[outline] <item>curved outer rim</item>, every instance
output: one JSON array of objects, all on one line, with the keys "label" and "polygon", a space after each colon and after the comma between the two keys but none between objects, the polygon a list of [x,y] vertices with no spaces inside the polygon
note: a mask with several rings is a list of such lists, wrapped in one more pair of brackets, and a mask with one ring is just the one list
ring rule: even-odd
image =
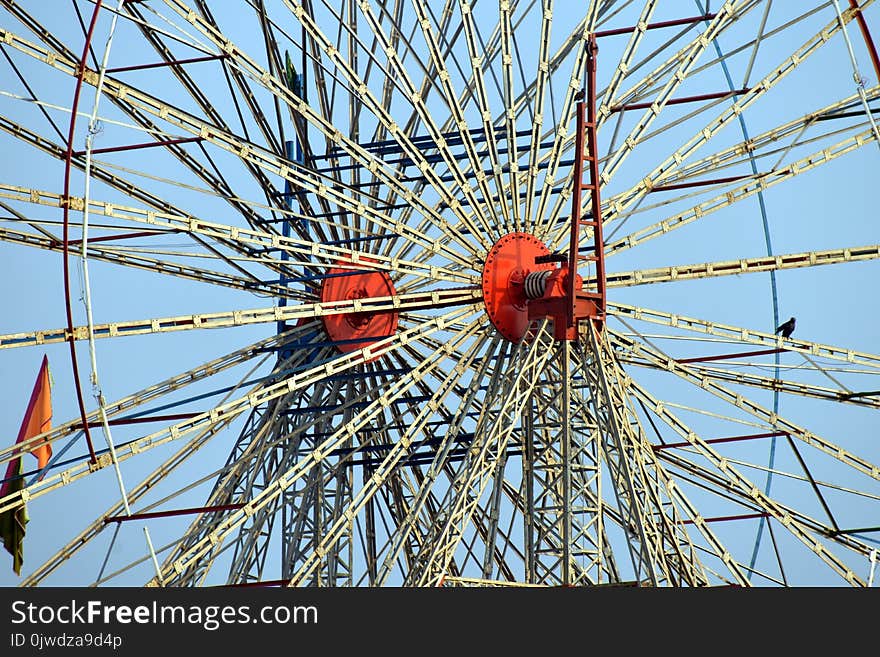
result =
[{"label": "curved outer rim", "polygon": [[80,378],[75,346],[73,317],[71,300],[69,260],[70,183],[72,164],[74,135],[80,98],[86,70],[86,61],[103,0],[96,0],[79,63],[69,125],[64,165],[63,214],[63,232],[62,249],[64,296],[68,334],[68,341],[77,399],[82,423],[82,427],[88,446],[92,463],[98,462],[91,438]]}]

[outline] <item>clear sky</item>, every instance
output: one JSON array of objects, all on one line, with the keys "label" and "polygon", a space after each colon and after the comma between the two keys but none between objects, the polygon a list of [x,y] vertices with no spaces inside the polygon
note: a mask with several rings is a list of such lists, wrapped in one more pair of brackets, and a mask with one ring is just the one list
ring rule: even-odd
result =
[{"label": "clear sky", "polygon": [[[768,190],[762,200],[775,255],[877,244],[877,176],[880,148],[872,142]],[[777,272],[778,321],[797,316],[796,338],[872,353],[878,353],[876,281],[880,279],[880,262],[872,261],[788,270]],[[275,323],[254,326],[108,339],[97,342],[98,381],[107,401],[114,400],[273,334]],[[276,301],[269,297],[95,261],[89,265],[95,323],[269,307]],[[758,257],[767,254],[761,204],[755,195],[698,222],[609,259],[610,272]],[[609,300],[772,333],[775,324],[769,275],[748,275],[611,289]],[[0,334],[60,328],[66,324],[61,259],[58,253],[0,242]],[[845,42],[837,34],[829,45],[744,114],[745,128],[752,137],[857,92]],[[120,497],[113,468],[108,469],[30,503],[23,574],[27,574]],[[41,360],[48,354],[52,375],[55,425],[78,416],[68,344],[0,350],[0,444],[13,443]],[[145,189],[203,218],[245,226],[227,202],[185,187],[200,184],[172,158],[141,151],[106,156],[120,174],[139,180],[129,169],[150,172],[139,181]],[[780,413],[877,464],[877,410],[784,394],[778,400]],[[834,16],[833,4],[817,3],[822,8],[799,28],[783,30],[755,51],[748,47],[728,61],[734,88],[751,85],[773,69]],[[63,164],[3,132],[0,183],[61,193],[64,172]],[[624,164],[603,194],[610,199],[638,182],[726,105],[647,139]],[[107,530],[72,567],[62,568],[47,584],[83,584],[94,580],[109,552],[111,569],[145,554],[143,531],[130,522],[112,542]],[[65,135],[73,87],[72,79],[3,46]],[[193,490],[170,503],[175,508],[201,505],[207,488],[202,480],[225,463],[240,421],[174,474],[169,490],[194,482]],[[19,99],[30,94],[5,59],[0,62],[0,114],[58,142],[60,138],[34,104]],[[813,362],[798,353],[782,354],[784,374],[836,389],[842,376],[849,390],[878,390],[877,377],[814,372]],[[613,235],[615,240],[714,195],[696,196],[661,205],[661,192],[645,200],[645,211],[634,215]],[[129,120],[104,100],[98,110],[104,120],[94,142],[98,148],[148,140],[143,134],[112,122]],[[254,181],[235,157],[208,147],[235,194],[258,207],[261,199]],[[110,67],[155,61],[156,54],[125,24],[111,50]],[[197,104],[164,71],[124,78],[191,112]],[[257,370],[243,365],[170,397],[168,402],[254,380],[266,373],[272,357]],[[649,371],[642,380],[657,394],[686,405],[723,406]],[[540,14],[533,9],[515,29],[527,79],[532,80]],[[62,12],[35,12],[72,50],[79,52],[83,36],[67,4]],[[687,80],[672,97],[726,91],[731,87],[716,64]],[[203,88],[227,121],[235,120],[226,84],[214,62],[204,65]],[[234,41],[261,63],[265,58],[262,40],[237,23],[224,4],[217,18]],[[126,462],[121,470],[127,487],[135,484],[172,453],[167,446]],[[756,165],[762,172],[778,161],[792,161],[837,142],[833,135],[812,141],[805,142],[759,159]],[[768,3],[763,2],[717,43],[724,53],[755,33]],[[557,47],[580,18],[580,3],[556,2],[551,45]],[[599,85],[608,85],[626,42],[616,37],[600,44]],[[868,90],[879,80],[854,22],[847,29]],[[76,324],[84,323],[82,267],[77,259],[70,258],[71,296]],[[1,198],[8,206],[0,214],[9,220],[10,208],[31,218],[58,221],[62,215],[53,209]],[[691,159],[696,160],[742,140],[743,126],[736,122]],[[87,344],[79,343],[77,353],[86,408],[94,409]],[[157,547],[186,525],[183,519],[165,519],[149,523]],[[697,7],[683,0],[659,8],[654,21],[694,15]],[[765,32],[785,24],[790,3],[771,3]],[[38,39],[6,11],[0,14],[0,27],[34,42]],[[216,395],[157,413],[201,412],[224,397]],[[97,183],[92,192],[117,203],[143,207],[139,202]],[[347,129],[347,96],[338,88],[333,121]],[[148,433],[141,425],[113,428],[114,441],[122,442]],[[0,555],[0,586],[19,584],[5,552]],[[707,341],[680,347],[703,356],[731,348]],[[175,234],[161,242],[168,251],[192,249],[192,242]],[[775,403],[771,391],[737,387],[768,408]],[[149,564],[143,564],[118,583],[138,583],[150,576]],[[110,23],[106,15],[96,31],[96,54],[103,50]],[[630,25],[640,7],[627,7],[609,26]],[[747,372],[773,377],[772,355]],[[401,123],[409,116],[405,103],[397,96],[390,110]],[[873,5],[864,14],[875,32],[880,34],[880,11]],[[640,53],[663,44],[659,31],[650,33]],[[80,440],[61,459],[81,459],[86,452]],[[606,150],[612,142],[612,120],[600,132],[600,142]],[[430,107],[441,121],[450,114],[435,95]],[[83,148],[87,115],[78,122],[75,148]],[[497,7],[479,18],[496,16],[481,29],[488,36],[497,22]],[[90,113],[94,97],[88,87],[79,111]],[[71,194],[83,195],[83,176],[74,174]],[[207,258],[186,260],[209,269],[221,266]],[[852,121],[841,120],[840,140],[850,136]],[[679,105],[660,115],[671,119],[687,113]],[[559,106],[565,85],[556,79],[554,100]],[[697,65],[715,60],[716,51],[710,46]],[[106,447],[100,429],[91,431],[98,449]],[[249,121],[249,135],[260,145],[259,127]],[[869,527],[877,518],[856,515],[853,521]],[[269,95],[258,99],[274,122]],[[371,88],[381,90],[382,73],[373,73]],[[637,328],[646,335],[661,328],[640,323]],[[424,40],[414,40],[419,56],[426,57]],[[809,129],[828,133],[827,123],[818,122]],[[743,160],[734,173],[748,173],[749,161]],[[501,98],[493,94],[493,110],[500,110]],[[21,228],[14,222],[2,221],[0,228]],[[413,9],[407,4],[406,19],[413,24]],[[150,246],[146,240],[133,240],[130,246]],[[753,540],[751,529],[735,540]],[[616,323],[613,328],[627,333],[631,327]],[[86,18],[92,5],[79,2]],[[273,17],[285,15],[272,2]],[[407,69],[422,74],[410,58]],[[470,122],[476,113],[472,103],[467,109]],[[522,115],[518,129],[531,128]],[[27,470],[36,462],[26,455]],[[201,158],[195,145],[186,149]],[[867,576],[867,561],[858,575]],[[763,473],[754,478],[763,487]]]}]

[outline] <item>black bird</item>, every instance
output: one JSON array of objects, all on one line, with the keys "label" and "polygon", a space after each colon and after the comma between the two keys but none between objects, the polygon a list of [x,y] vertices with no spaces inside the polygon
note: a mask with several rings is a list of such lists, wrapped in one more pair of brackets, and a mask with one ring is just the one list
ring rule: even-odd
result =
[{"label": "black bird", "polygon": [[775,333],[777,334],[781,334],[783,338],[789,338],[792,334],[795,328],[796,322],[795,317],[792,317],[776,328]]},{"label": "black bird", "polygon": [[575,94],[574,99],[576,101],[583,101],[585,98],[585,90],[586,89],[582,88]]}]

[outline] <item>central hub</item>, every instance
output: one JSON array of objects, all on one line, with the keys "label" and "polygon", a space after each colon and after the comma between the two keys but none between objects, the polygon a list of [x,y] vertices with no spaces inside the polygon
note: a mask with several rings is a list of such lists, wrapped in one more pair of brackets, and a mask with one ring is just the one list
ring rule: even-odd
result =
[{"label": "central hub", "polygon": [[504,236],[495,243],[487,255],[482,274],[482,287],[485,306],[491,322],[503,337],[518,344],[525,336],[531,322],[529,317],[528,300],[525,290],[525,279],[531,272],[551,270],[556,267],[551,263],[536,264],[536,260],[551,254],[544,244],[533,235],[521,232],[515,232]]},{"label": "central hub", "polygon": [[[394,312],[376,312],[363,311],[325,315],[321,318],[326,332],[329,338],[341,352],[346,353],[355,351],[369,346],[378,340],[394,335],[398,325],[398,314]],[[388,274],[382,271],[361,270],[337,267],[329,270],[323,280],[321,287],[321,301],[325,303],[330,302],[359,300],[394,296],[397,292]]]},{"label": "central hub", "polygon": [[525,338],[533,321],[547,319],[553,320],[553,335],[556,340],[578,340],[578,322],[589,319],[599,320],[602,315],[597,304],[602,294],[583,290],[583,278],[575,272],[573,282],[568,258],[560,254],[551,254],[547,247],[532,234],[516,232],[504,236],[496,242],[487,254],[481,279],[484,302],[490,321],[502,336],[512,342],[519,343]]},{"label": "central hub", "polygon": [[[350,327],[357,331],[362,331],[368,327],[373,315],[367,312],[359,312],[345,315],[346,320]],[[365,287],[360,287],[351,291],[348,295],[348,300],[368,299],[369,295]]]}]

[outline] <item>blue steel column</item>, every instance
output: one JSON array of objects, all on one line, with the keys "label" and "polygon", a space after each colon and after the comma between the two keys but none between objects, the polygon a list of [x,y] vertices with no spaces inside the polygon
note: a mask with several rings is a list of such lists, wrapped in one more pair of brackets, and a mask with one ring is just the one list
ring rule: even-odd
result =
[{"label": "blue steel column", "polygon": [[[302,164],[304,161],[302,145],[297,137],[293,140],[286,140],[285,145],[285,155],[287,159],[297,164]],[[285,190],[284,197],[287,210],[294,212],[294,199],[298,192],[294,190],[289,180],[285,180]],[[282,236],[291,237],[291,217],[286,217],[282,224]],[[292,82],[295,89],[303,89],[301,76],[294,73]],[[306,218],[301,219],[304,230],[303,234],[307,236],[310,232],[310,227]],[[277,326],[277,333],[283,333],[287,327],[285,321],[278,321]],[[291,279],[282,272],[280,281],[281,285],[287,285]],[[287,251],[281,250],[281,261],[289,261],[289,255]],[[287,297],[282,297],[279,301],[279,306],[283,307],[287,305]],[[288,356],[283,350],[280,355],[281,360]]]}]

